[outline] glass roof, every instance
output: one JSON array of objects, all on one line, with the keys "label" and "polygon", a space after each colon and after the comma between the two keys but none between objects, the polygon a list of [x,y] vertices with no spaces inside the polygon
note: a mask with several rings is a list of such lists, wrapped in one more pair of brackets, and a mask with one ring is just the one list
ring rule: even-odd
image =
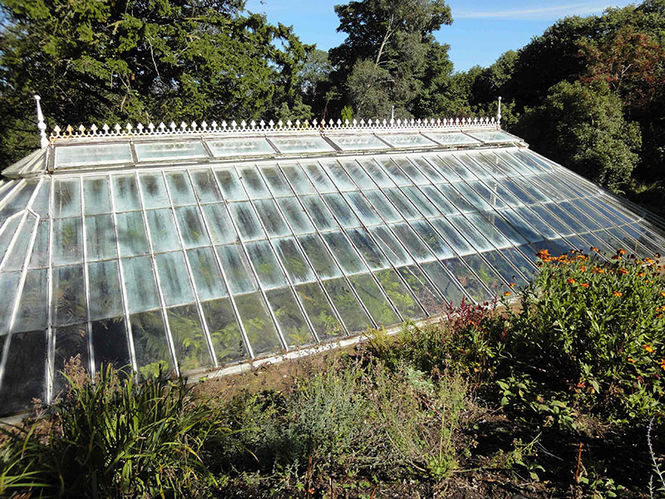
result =
[{"label": "glass roof", "polygon": [[[108,362],[118,366],[130,365],[143,376],[163,367],[191,374],[356,334],[371,326],[388,326],[441,314],[444,302],[484,302],[533,275],[536,251],[547,248],[554,253],[594,246],[610,252],[621,246],[643,257],[665,250],[664,222],[527,149],[510,145],[459,150],[405,151],[340,154],[322,137],[268,138],[280,152],[295,148],[317,151],[318,157],[249,159],[218,162],[211,157],[254,155],[266,150],[266,138],[236,138],[133,143],[138,161],[151,161],[151,167],[69,170],[0,183],[0,288],[4,301],[0,316],[0,413],[21,411],[35,397],[51,401],[64,384],[59,372],[68,358],[78,354],[92,373]],[[102,153],[86,145],[54,147],[60,166],[95,166],[97,161],[127,162],[127,142],[104,144]],[[378,137],[369,133],[354,138],[353,147],[367,147]],[[342,135],[329,138],[342,150]],[[421,135],[406,132],[403,144]],[[168,160],[177,157],[190,163],[171,164]]]}]

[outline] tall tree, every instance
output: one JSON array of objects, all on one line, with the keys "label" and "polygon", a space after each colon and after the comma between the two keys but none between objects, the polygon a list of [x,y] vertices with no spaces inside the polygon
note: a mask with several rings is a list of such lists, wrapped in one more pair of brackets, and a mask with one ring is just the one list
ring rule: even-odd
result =
[{"label": "tall tree", "polygon": [[433,33],[444,24],[450,24],[452,20],[450,9],[443,0],[363,0],[353,1],[346,5],[336,5],[335,10],[340,19],[338,30],[346,33],[347,37],[343,43],[330,51],[330,61],[336,68],[332,79],[341,89],[343,103],[351,103],[359,115],[370,117],[385,116],[393,104],[398,116],[410,116],[423,86],[431,82],[424,82],[427,65],[427,56],[434,50],[438,50],[437,58],[447,51],[441,44],[436,49]]},{"label": "tall tree", "polygon": [[5,20],[0,31],[0,113],[5,117],[0,136],[0,163],[6,164],[35,146],[33,93],[41,94],[43,108],[51,124],[109,121],[189,120],[223,116],[255,118],[261,115],[278,116],[299,106],[302,112],[308,111],[299,104],[299,72],[309,48],[301,43],[289,27],[270,25],[263,16],[245,13],[243,0],[2,0],[2,13]]}]

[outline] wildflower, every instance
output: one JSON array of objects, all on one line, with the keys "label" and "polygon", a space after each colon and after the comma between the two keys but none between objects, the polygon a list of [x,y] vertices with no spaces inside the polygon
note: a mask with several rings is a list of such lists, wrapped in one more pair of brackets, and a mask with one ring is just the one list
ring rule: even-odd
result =
[{"label": "wildflower", "polygon": [[624,269],[625,268],[621,268],[617,270],[619,271],[618,272],[625,275],[626,274],[628,274],[628,270]]},{"label": "wildflower", "polygon": [[588,288],[589,286],[589,284],[587,283],[580,283],[580,287],[581,286],[585,288]]},{"label": "wildflower", "polygon": [[568,278],[567,283],[570,284],[574,284],[576,283],[575,279],[571,278]]},{"label": "wildflower", "polygon": [[586,271],[587,267],[586,269],[586,266],[581,266],[580,269],[582,272]]},{"label": "wildflower", "polygon": [[506,291],[505,293],[504,291],[504,296],[510,296],[512,293],[510,291]]},{"label": "wildflower", "polygon": [[550,256],[549,253],[550,252],[546,249],[545,249],[538,251],[537,255],[539,258],[543,258]]},{"label": "wildflower", "polygon": [[512,288],[514,288],[516,284],[517,283],[512,282],[510,284],[509,282],[509,287]]},{"label": "wildflower", "polygon": [[638,277],[644,277],[646,274],[644,272],[640,272],[639,274],[638,272]]},{"label": "wildflower", "polygon": [[665,297],[665,292],[661,292],[660,295],[663,297]]},{"label": "wildflower", "polygon": [[649,353],[653,353],[654,351],[653,347],[649,344],[644,344],[643,347],[644,350]]},{"label": "wildflower", "polygon": [[646,258],[645,261],[647,263],[652,264],[655,262],[650,258]]},{"label": "wildflower", "polygon": [[595,252],[599,252],[599,249],[595,247],[591,247],[590,250]]},{"label": "wildflower", "polygon": [[604,273],[604,269],[598,267],[594,267],[592,270],[592,272],[600,274]]},{"label": "wildflower", "polygon": [[630,357],[626,360],[631,363],[635,363],[635,360],[632,358]]},{"label": "wildflower", "polygon": [[623,293],[615,291],[613,291],[613,295],[616,297],[620,297],[624,294]]},{"label": "wildflower", "polygon": [[665,359],[661,359],[660,362],[660,366],[664,371],[665,369]]},{"label": "wildflower", "polygon": [[626,254],[626,250],[620,248],[618,251],[619,256],[620,255],[624,255]]}]

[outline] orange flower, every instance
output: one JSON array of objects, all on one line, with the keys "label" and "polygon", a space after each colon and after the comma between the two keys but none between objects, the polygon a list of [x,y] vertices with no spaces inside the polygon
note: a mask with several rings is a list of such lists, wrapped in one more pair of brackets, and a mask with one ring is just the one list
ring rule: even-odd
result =
[{"label": "orange flower", "polygon": [[650,264],[652,264],[654,261],[650,258],[646,258],[645,261],[646,262]]},{"label": "orange flower", "polygon": [[549,256],[549,252],[547,249],[543,249],[538,252],[537,255],[540,258],[544,258]]},{"label": "orange flower", "polygon": [[580,287],[581,286],[585,288],[588,288],[589,286],[589,284],[587,283],[580,283]]},{"label": "orange flower", "polygon": [[586,271],[586,266],[581,266],[580,269],[582,272]]},{"label": "orange flower", "polygon": [[618,251],[619,256],[620,255],[624,255],[626,254],[626,250],[620,248]]},{"label": "orange flower", "polygon": [[665,297],[665,292],[661,292],[660,295],[663,297]]},{"label": "orange flower", "polygon": [[571,284],[575,284],[576,283],[575,279],[571,278],[568,278],[567,283]]},{"label": "orange flower", "polygon": [[649,353],[652,353],[654,350],[652,346],[648,344],[644,344],[643,347],[644,350]]},{"label": "orange flower", "polygon": [[640,272],[639,274],[638,272],[638,277],[644,277],[646,274],[644,272]]},{"label": "orange flower", "polygon": [[599,249],[595,247],[591,247],[590,250],[595,252],[599,252]]},{"label": "orange flower", "polygon": [[504,296],[510,296],[512,293],[510,291],[506,291],[505,293],[504,291]]},{"label": "orange flower", "polygon": [[509,287],[512,288],[514,288],[516,284],[517,283],[512,282],[510,284],[509,282]]},{"label": "orange flower", "polygon": [[626,274],[628,274],[628,270],[624,269],[625,268],[621,268],[617,270],[619,271],[618,272],[625,275]]},{"label": "orange flower", "polygon": [[634,359],[630,357],[626,360],[631,363],[635,363]]},{"label": "orange flower", "polygon": [[592,272],[600,274],[604,273],[604,269],[598,267],[594,267],[592,270]]},{"label": "orange flower", "polygon": [[621,292],[613,291],[613,295],[617,297],[621,297],[623,294]]},{"label": "orange flower", "polygon": [[660,362],[660,366],[664,371],[665,369],[665,359],[661,359]]}]

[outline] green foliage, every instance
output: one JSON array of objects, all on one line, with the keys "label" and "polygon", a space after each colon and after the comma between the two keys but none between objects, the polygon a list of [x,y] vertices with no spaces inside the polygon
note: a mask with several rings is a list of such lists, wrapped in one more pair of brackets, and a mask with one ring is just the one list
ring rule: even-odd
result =
[{"label": "green foliage", "polygon": [[198,1],[185,3],[167,0],[135,1],[56,0],[52,2],[10,0],[2,4],[4,23],[0,36],[0,109],[7,119],[0,136],[0,159],[4,164],[14,160],[36,146],[33,93],[41,94],[43,108],[51,126],[56,125],[124,120],[139,121],[162,120],[189,121],[211,116],[234,116],[243,118],[309,116],[309,108],[298,101],[301,72],[309,47],[302,44],[289,27],[270,25],[263,16],[243,13],[244,2],[237,0]]},{"label": "green foliage", "polygon": [[205,403],[194,403],[182,380],[168,382],[162,377],[150,378],[138,386],[131,377],[121,376],[110,367],[100,373],[93,385],[78,364],[71,363],[66,373],[70,388],[42,420],[16,427],[3,428],[2,433],[6,440],[0,455],[0,495],[31,489],[42,489],[44,494],[56,496],[87,495],[96,497],[182,494],[186,491],[203,493],[216,485],[216,480],[205,463],[229,434]]},{"label": "green foliage", "polygon": [[638,160],[637,152],[641,143],[640,131],[637,124],[628,122],[624,119],[621,100],[611,93],[607,84],[597,81],[588,84],[564,82],[552,87],[541,105],[532,109],[527,109],[517,128],[528,134],[535,149],[600,184],[616,192],[620,191],[629,183],[632,172]]}]

